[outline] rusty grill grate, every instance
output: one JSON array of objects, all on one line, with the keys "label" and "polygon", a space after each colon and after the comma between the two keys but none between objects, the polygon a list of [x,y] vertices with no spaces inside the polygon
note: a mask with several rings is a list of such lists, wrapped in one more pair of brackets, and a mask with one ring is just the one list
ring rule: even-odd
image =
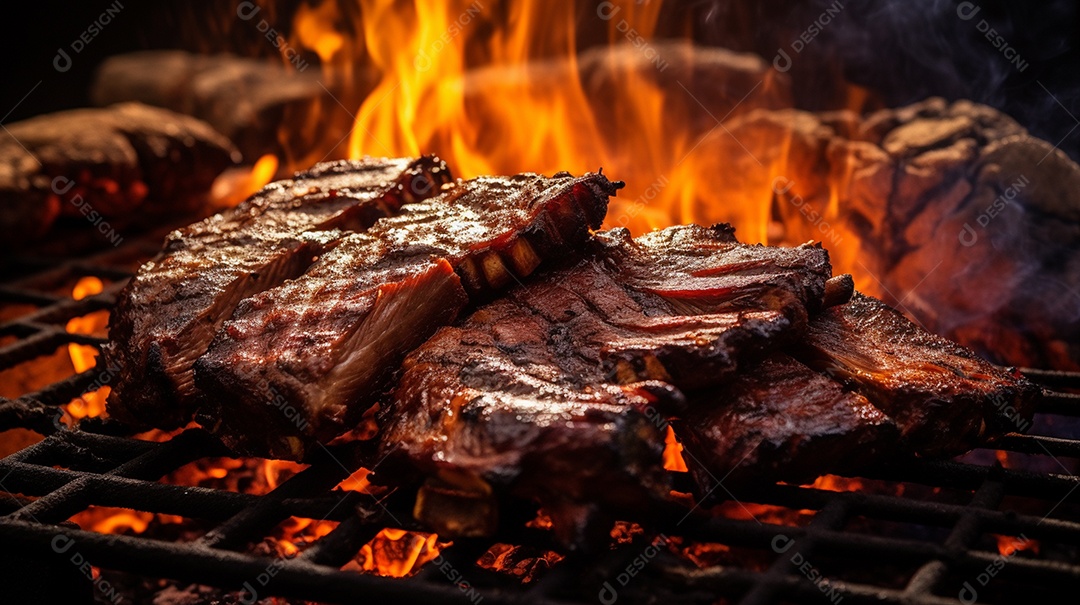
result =
[{"label": "rusty grill grate", "polygon": [[[15,398],[0,398],[0,429],[29,428],[47,438],[0,460],[0,564],[37,598],[92,599],[89,580],[71,560],[73,552],[101,569],[238,590],[273,566],[273,579],[260,589],[260,599],[273,595],[316,601],[344,602],[391,599],[395,602],[564,602],[774,603],[799,602],[949,603],[1049,597],[1080,586],[1080,481],[1075,472],[1080,455],[1080,374],[1029,370],[1028,375],[1054,390],[1046,400],[1029,435],[1009,435],[996,450],[983,450],[954,461],[912,460],[883,467],[862,478],[864,489],[847,491],[779,484],[738,491],[737,502],[747,516],[705,513],[717,500],[693,510],[670,501],[644,505],[637,519],[649,536],[677,536],[685,544],[718,544],[727,553],[720,565],[696,566],[670,548],[651,548],[648,538],[600,552],[571,553],[533,584],[522,585],[516,578],[479,568],[474,561],[497,540],[459,539],[411,578],[387,578],[339,569],[384,527],[423,531],[409,514],[414,492],[402,488],[378,503],[366,494],[332,489],[352,472],[375,463],[361,445],[336,448],[264,496],[157,482],[162,476],[197,459],[230,454],[202,430],[190,429],[163,443],[142,441],[121,435],[108,422],[86,421],[75,431],[58,422],[60,406],[110,380],[99,367],[60,380]],[[6,284],[0,284],[0,305],[22,305],[33,310],[0,325],[0,373],[50,353],[69,343],[100,346],[104,339],[65,331],[66,320],[111,307],[115,294],[139,262],[157,250],[157,234],[82,258],[12,257],[3,261]],[[66,520],[90,506],[121,507],[214,523],[214,528],[193,543],[84,531]],[[291,517],[339,521],[338,526],[293,559],[278,560],[246,553],[246,545],[262,540],[279,522]],[[85,274],[112,280],[101,294],[76,301],[56,289]],[[518,524],[497,541],[553,549],[549,532]],[[996,548],[997,535],[1037,541],[1040,548],[1005,557]],[[790,523],[748,513],[764,506],[799,512],[806,523]],[[998,461],[1004,452],[1012,457],[1004,468]]]}]

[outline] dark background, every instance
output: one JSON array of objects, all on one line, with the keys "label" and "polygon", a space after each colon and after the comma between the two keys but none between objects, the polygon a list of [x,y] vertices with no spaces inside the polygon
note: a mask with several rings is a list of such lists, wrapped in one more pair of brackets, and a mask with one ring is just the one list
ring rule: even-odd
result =
[{"label": "dark background", "polygon": [[[979,13],[969,21],[958,18],[956,0],[838,0],[843,7],[839,17],[796,57],[791,71],[800,107],[819,110],[840,105],[835,84],[841,77],[875,91],[883,105],[898,106],[939,94],[949,99],[968,98],[1004,110],[1042,138],[1058,144],[1075,159],[1080,159],[1080,129],[1072,116],[1080,116],[1080,55],[1078,49],[1080,2],[1059,0],[1029,3],[981,0]],[[251,56],[270,56],[274,49],[248,24],[236,18],[237,1],[119,0],[124,8],[80,54],[72,54],[73,68],[61,74],[52,67],[58,48],[70,49],[70,44],[112,3],[105,0],[72,1],[30,0],[5,9],[6,35],[2,37],[0,111],[4,124],[41,113],[88,105],[87,89],[95,67],[108,55],[147,48],[183,48],[205,52],[229,51]],[[657,37],[692,35],[699,42],[754,52],[771,61],[780,47],[787,48],[833,1],[796,2],[772,0],[697,0],[689,2],[667,2]],[[603,22],[595,19],[596,1],[580,2],[580,48],[606,39]],[[1030,65],[1021,73],[975,27],[984,18]],[[301,0],[261,4],[277,28],[287,34],[291,15]],[[360,10],[350,2],[348,12]]]}]

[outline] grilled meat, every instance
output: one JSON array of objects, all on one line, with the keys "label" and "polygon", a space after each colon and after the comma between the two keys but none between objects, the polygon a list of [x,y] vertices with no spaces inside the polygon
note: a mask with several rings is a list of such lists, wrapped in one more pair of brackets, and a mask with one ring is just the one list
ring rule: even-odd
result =
[{"label": "grilled meat", "polygon": [[300,460],[314,442],[325,442],[351,428],[380,393],[406,353],[431,336],[439,326],[449,324],[469,302],[493,294],[517,278],[529,275],[544,260],[554,260],[579,251],[605,214],[608,197],[622,186],[597,173],[578,178],[562,173],[552,178],[527,173],[510,178],[485,177],[462,182],[432,201],[405,207],[401,216],[380,220],[365,233],[350,234],[318,259],[302,276],[244,300],[196,366],[197,379],[217,405],[204,414],[205,424],[238,451]]},{"label": "grilled meat", "polygon": [[1017,373],[1004,371],[988,363],[960,345],[922,329],[877,299],[856,293],[849,303],[828,309],[810,322],[806,337],[792,353],[805,364],[836,379],[864,396],[897,424],[908,447],[923,455],[946,456],[959,454],[1008,432],[1023,430],[1030,424],[1040,390]]},{"label": "grilled meat", "polygon": [[[804,325],[809,313],[819,310],[831,270],[826,251],[810,244],[792,248],[740,244],[728,224],[707,228],[695,225],[674,226],[630,240],[625,230],[613,230],[597,239],[613,283],[609,287],[591,283],[588,272],[572,278],[582,282],[575,291],[594,312],[573,321],[567,331],[579,351],[597,351],[609,375],[624,383],[644,379],[661,379],[687,390],[716,384],[736,369],[736,355],[775,344],[774,336],[790,336]],[[551,320],[564,321],[556,300],[548,304]]]},{"label": "grilled meat", "polygon": [[[516,495],[540,498],[561,534],[575,532],[576,505],[584,502],[626,507],[651,491],[662,494],[666,484],[659,462],[663,435],[645,412],[656,402],[660,407],[678,405],[679,392],[656,384],[617,385],[598,380],[598,369],[567,352],[565,357],[548,345],[551,324],[512,299],[499,299],[473,314],[461,327],[445,328],[409,356],[393,405],[384,416],[383,449],[393,457],[381,467],[385,470],[412,465],[461,491],[490,491],[490,484],[511,484]],[[458,517],[421,506],[417,515],[446,535],[475,534],[475,530],[462,531]]]},{"label": "grilled meat", "polygon": [[[448,483],[508,485],[518,495],[540,498],[562,532],[574,533],[573,518],[583,501],[623,506],[664,485],[660,462],[664,412],[683,408],[679,389],[725,381],[744,359],[781,341],[806,314],[805,306],[818,306],[829,270],[826,252],[813,246],[786,249],[739,245],[726,225],[710,229],[691,225],[671,228],[631,240],[625,229],[598,234],[588,256],[574,267],[550,272],[476,311],[459,326],[444,328],[408,357],[392,404],[384,415],[383,451],[395,462],[405,462]],[[421,511],[430,523],[438,511]],[[442,533],[456,529],[445,521]]]},{"label": "grilled meat", "polygon": [[753,479],[798,481],[812,479],[825,472],[842,472],[864,467],[896,447],[899,433],[892,421],[859,394],[845,391],[840,384],[813,371],[784,353],[774,354],[738,375],[722,387],[693,394],[685,414],[672,423],[684,447],[684,459],[703,493],[715,491],[721,481],[736,483]]},{"label": "grilled meat", "polygon": [[235,208],[171,233],[158,257],[144,265],[121,294],[110,322],[111,343],[105,349],[106,363],[120,374],[109,400],[109,414],[137,426],[173,429],[192,419],[196,402],[193,380],[193,361],[205,352],[216,332],[242,299],[300,275],[316,258],[343,238],[344,230],[361,231],[382,217],[398,213],[402,205],[433,195],[450,177],[445,164],[435,157],[415,159],[370,159],[322,164],[289,180],[273,183]]}]

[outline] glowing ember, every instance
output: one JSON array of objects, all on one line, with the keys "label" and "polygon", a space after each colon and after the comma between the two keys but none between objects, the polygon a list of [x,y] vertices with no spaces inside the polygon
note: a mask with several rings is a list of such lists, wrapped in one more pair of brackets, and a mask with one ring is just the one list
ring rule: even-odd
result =
[{"label": "glowing ember", "polygon": [[[863,490],[863,483],[860,479],[831,475],[822,475],[817,478],[810,487],[817,489],[840,492],[857,491]],[[897,489],[898,493],[896,495],[902,495],[903,491],[903,484],[898,484]]]},{"label": "glowing ember", "polygon": [[305,469],[307,465],[286,461],[249,458],[245,459],[223,458],[204,458],[185,465],[163,478],[161,482],[176,485],[188,485],[264,496],[290,477]]},{"label": "glowing ember", "polygon": [[337,489],[348,491],[368,492],[371,485],[369,479],[371,471],[365,468],[361,468],[355,472],[338,484]]},{"label": "glowing ember", "polygon": [[550,516],[542,509],[539,509],[536,517],[526,523],[527,527],[546,530],[550,530],[553,526],[553,522]]},{"label": "glowing ember", "polygon": [[611,531],[610,534],[614,541],[612,546],[628,544],[632,542],[644,534],[644,529],[636,523],[623,521],[617,521]]},{"label": "glowing ember", "polygon": [[714,566],[720,561],[724,560],[731,551],[730,547],[726,545],[715,543],[693,543],[679,550],[679,553],[699,567],[704,568]]},{"label": "glowing ember", "polygon": [[354,559],[344,566],[344,570],[351,570],[391,577],[404,577],[410,575],[437,556],[442,548],[448,547],[452,543],[439,543],[437,534],[411,532],[394,528],[387,528],[380,531],[371,541],[364,545]]},{"label": "glowing ember", "polygon": [[[99,311],[85,316],[72,318],[66,325],[66,330],[71,333],[78,334],[93,334],[104,329],[107,325],[108,311]],[[76,372],[82,372],[92,368],[96,363],[97,349],[91,345],[69,344],[69,353]],[[104,286],[100,279],[96,277],[88,276],[80,279],[73,288],[72,295],[73,300],[81,300],[89,296],[100,294]]]},{"label": "glowing ember", "polygon": [[762,571],[769,566],[772,552],[755,549],[741,548],[718,543],[702,543],[690,541],[682,537],[676,536],[668,539],[666,543],[666,548],[681,558],[690,562],[696,566],[703,569],[717,566],[736,565],[740,567]]},{"label": "glowing ember", "polygon": [[996,536],[999,553],[1003,556],[1007,557],[1019,552],[1028,551],[1038,555],[1040,548],[1040,543],[1035,540],[1028,539],[1024,537],[998,535]]},{"label": "glowing ember", "polygon": [[319,539],[330,533],[339,523],[335,521],[317,520],[295,517],[291,517],[278,526],[274,536],[273,545],[278,556],[291,558],[304,550]]},{"label": "glowing ember", "polygon": [[[105,401],[112,389],[103,385],[100,389],[84,394],[64,407],[67,414],[74,422],[89,417],[98,417],[105,413]],[[67,332],[75,334],[89,334],[104,335],[110,313],[106,310],[100,310],[87,315],[70,319],[66,326]],[[73,343],[68,345],[68,351],[73,367],[77,373],[85,372],[95,367],[98,350],[93,346]],[[72,295],[73,300],[81,300],[87,297],[99,294],[103,291],[104,285],[98,277],[88,276],[80,279],[73,288]]]},{"label": "glowing ember", "polygon": [[156,517],[162,523],[178,523],[184,520],[180,517],[119,508],[92,506],[72,517],[71,521],[79,525],[81,529],[103,533],[142,534]]},{"label": "glowing ember", "polygon": [[501,543],[497,543],[490,548],[475,563],[481,568],[506,574],[517,578],[523,583],[528,583],[535,580],[544,572],[566,557],[553,551],[542,551],[532,548]]},{"label": "glowing ember", "polygon": [[817,512],[810,510],[797,510],[780,506],[752,503],[744,503],[733,500],[729,500],[719,504],[710,510],[713,515],[732,519],[745,520],[755,520],[762,523],[791,526],[806,526]]}]

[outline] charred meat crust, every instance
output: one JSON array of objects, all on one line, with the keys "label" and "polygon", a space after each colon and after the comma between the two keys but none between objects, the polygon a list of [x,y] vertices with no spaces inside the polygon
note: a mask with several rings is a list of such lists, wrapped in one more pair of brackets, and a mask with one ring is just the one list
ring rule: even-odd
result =
[{"label": "charred meat crust", "polygon": [[[592,382],[598,376],[565,373],[552,358],[563,353],[550,349],[548,359],[538,360],[534,354],[548,336],[546,321],[510,299],[500,299],[480,309],[461,327],[444,328],[407,358],[392,406],[382,414],[384,452],[389,455],[381,470],[398,475],[410,468],[461,485],[497,486],[524,498],[539,499],[543,504],[593,502],[626,508],[645,497],[666,494],[667,480],[659,464],[663,434],[643,410],[662,398],[670,400],[682,396],[676,391],[662,392],[662,387]],[[445,533],[456,531],[452,519],[420,505],[420,515]],[[576,531],[563,524],[555,530],[560,533]],[[480,322],[489,329],[477,329],[473,322]]]},{"label": "charred meat crust", "polygon": [[[427,339],[439,326],[448,324],[472,301],[483,299],[533,272],[542,263],[578,254],[605,214],[608,196],[622,186],[598,174],[550,178],[532,173],[507,178],[485,177],[459,182],[428,202],[405,206],[399,216],[380,220],[366,232],[344,237],[298,278],[244,300],[196,366],[198,383],[220,404],[203,414],[213,431],[237,451],[299,460],[315,443],[328,441],[351,427],[378,396],[406,353]],[[288,417],[268,407],[291,411]],[[267,422],[253,427],[251,417]]]},{"label": "charred meat crust", "polygon": [[898,425],[908,447],[922,455],[941,456],[957,455],[1009,432],[1020,431],[1030,425],[1040,390],[1016,372],[1003,370],[987,362],[965,347],[924,330],[878,299],[856,293],[850,302],[824,311],[809,324],[806,336],[792,354],[809,366],[832,377],[864,396]]},{"label": "charred meat crust", "polygon": [[827,472],[845,472],[866,467],[894,450],[898,441],[898,432],[892,421],[860,395],[845,390],[839,383],[815,372],[784,353],[774,353],[721,387],[691,395],[686,413],[673,422],[676,434],[683,444],[686,463],[703,493],[712,493],[719,478],[734,483],[758,481],[807,481]]},{"label": "charred meat crust", "polygon": [[[660,463],[665,414],[680,412],[687,406],[680,388],[724,382],[742,362],[778,345],[796,327],[790,316],[805,324],[806,306],[818,304],[830,271],[826,254],[819,248],[776,249],[738,244],[728,227],[680,226],[632,239],[624,229],[597,233],[587,257],[572,267],[550,271],[480,308],[458,326],[445,328],[408,356],[391,405],[381,416],[386,428],[381,443],[391,465],[410,466],[438,476],[461,476],[498,485],[566,511],[578,510],[585,502],[596,501],[617,507],[648,494],[664,492],[666,484]],[[557,528],[572,535],[576,528]]]},{"label": "charred meat crust", "polygon": [[445,163],[432,156],[415,159],[367,159],[321,164],[288,180],[274,183],[234,208],[169,234],[161,254],[144,265],[120,295],[110,325],[111,342],[104,349],[106,363],[120,375],[109,400],[110,415],[140,428],[153,427],[172,429],[192,420],[197,400],[192,368],[195,358],[204,353],[219,328],[242,299],[302,274],[316,256],[334,246],[346,230],[362,230],[382,217],[397,213],[402,206],[435,193],[438,185],[450,179]]}]

